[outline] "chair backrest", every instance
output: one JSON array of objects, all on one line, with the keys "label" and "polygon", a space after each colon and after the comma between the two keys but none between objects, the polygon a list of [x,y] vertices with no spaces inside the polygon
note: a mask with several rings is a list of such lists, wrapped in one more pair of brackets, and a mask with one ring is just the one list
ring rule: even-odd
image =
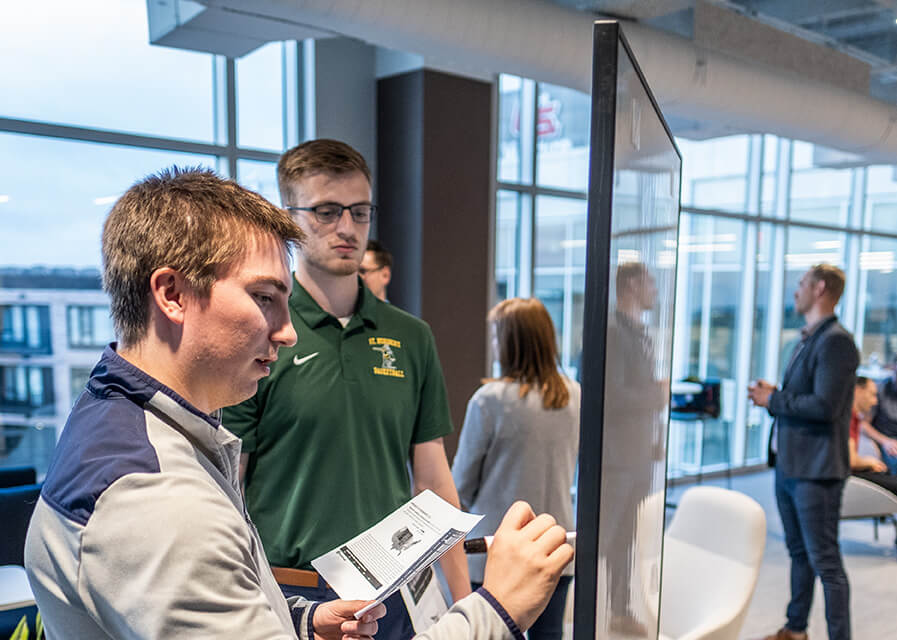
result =
[{"label": "chair backrest", "polygon": [[690,638],[709,640],[736,640],[756,584],[766,539],[766,519],[764,511],[757,502],[744,494],[714,487],[700,487],[691,488],[682,497],[664,539],[661,591],[661,630],[664,636],[676,638],[686,635]]},{"label": "chair backrest", "polygon": [[842,497],[841,518],[854,518],[871,517],[897,513],[897,496],[872,482],[861,478],[852,476],[847,479]]},{"label": "chair backrest", "polygon": [[36,475],[36,471],[34,467],[26,466],[18,466],[14,467],[0,468],[0,488],[3,488],[34,484],[37,482]]},{"label": "chair backrest", "polygon": [[0,537],[0,565],[24,565],[24,550],[26,533],[36,503],[39,497],[41,488],[40,484],[27,485],[0,489],[0,520],[3,524],[3,533]]}]

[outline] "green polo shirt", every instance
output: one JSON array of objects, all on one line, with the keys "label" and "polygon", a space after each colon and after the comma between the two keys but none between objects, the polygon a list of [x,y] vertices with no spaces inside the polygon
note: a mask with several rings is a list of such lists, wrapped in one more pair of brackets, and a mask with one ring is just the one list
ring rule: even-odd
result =
[{"label": "green polo shirt", "polygon": [[432,333],[426,323],[376,298],[359,280],[359,305],[345,329],[335,317],[325,312],[295,280],[289,306],[298,341],[293,348],[281,348],[269,376],[260,382],[256,396],[224,411],[223,425],[243,439],[243,453],[251,453],[245,487],[247,505],[272,565],[310,569],[310,561],[362,532],[411,498],[408,463],[411,446],[446,435],[452,430],[444,381]]}]

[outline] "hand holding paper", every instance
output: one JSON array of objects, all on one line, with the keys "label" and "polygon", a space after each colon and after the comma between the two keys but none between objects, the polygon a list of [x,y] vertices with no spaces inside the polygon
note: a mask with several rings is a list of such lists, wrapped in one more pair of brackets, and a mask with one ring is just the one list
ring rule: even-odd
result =
[{"label": "hand holding paper", "polygon": [[322,603],[315,610],[313,620],[316,640],[342,640],[346,638],[357,638],[361,640],[371,640],[378,630],[377,620],[383,617],[386,612],[386,607],[381,603],[372,609],[360,620],[355,619],[355,613],[372,603],[366,601],[336,600]]},{"label": "hand holding paper", "polygon": [[326,554],[312,561],[314,567],[341,598],[374,601],[354,615],[359,618],[410,580],[421,571],[428,567],[463,538],[483,517],[462,512],[443,500],[430,490],[422,492],[371,528]]}]

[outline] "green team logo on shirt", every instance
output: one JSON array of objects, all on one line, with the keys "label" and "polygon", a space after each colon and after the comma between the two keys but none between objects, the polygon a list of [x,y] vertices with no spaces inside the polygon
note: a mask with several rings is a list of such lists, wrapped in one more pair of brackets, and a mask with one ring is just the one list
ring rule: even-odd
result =
[{"label": "green team logo on shirt", "polygon": [[396,356],[394,350],[401,348],[401,343],[397,340],[389,338],[379,337],[372,337],[368,339],[373,351],[381,354],[381,366],[377,367],[373,367],[373,374],[378,375],[399,378],[405,378],[405,372],[396,367]]}]

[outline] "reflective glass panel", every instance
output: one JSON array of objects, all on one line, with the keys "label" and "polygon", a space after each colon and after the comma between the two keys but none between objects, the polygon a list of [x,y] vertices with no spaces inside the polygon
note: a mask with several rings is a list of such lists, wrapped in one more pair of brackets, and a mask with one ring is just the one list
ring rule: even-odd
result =
[{"label": "reflective glass panel", "polygon": [[[625,637],[656,639],[659,619],[660,567],[664,511],[667,427],[668,423],[677,232],[679,213],[680,158],[624,46],[617,44],[616,104],[595,96],[597,119],[614,109],[613,165],[602,154],[608,141],[596,139],[593,146],[591,195],[588,243],[590,249],[585,324],[584,354],[582,358],[583,402],[581,441],[583,447],[595,447],[594,432],[601,430],[600,451],[582,450],[579,499],[580,526],[592,526],[585,487],[582,480],[595,470],[583,460],[600,454],[597,535],[595,638]],[[596,378],[603,381],[603,407],[589,401]],[[606,226],[610,214],[609,255],[602,255]],[[611,185],[610,211],[601,191]],[[602,335],[594,329],[603,325],[595,316],[606,320],[606,333]],[[596,38],[596,56],[601,58],[600,38]],[[597,264],[607,259],[607,274]],[[578,574],[576,580],[591,578]]]}]

